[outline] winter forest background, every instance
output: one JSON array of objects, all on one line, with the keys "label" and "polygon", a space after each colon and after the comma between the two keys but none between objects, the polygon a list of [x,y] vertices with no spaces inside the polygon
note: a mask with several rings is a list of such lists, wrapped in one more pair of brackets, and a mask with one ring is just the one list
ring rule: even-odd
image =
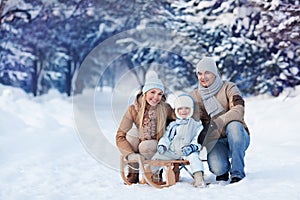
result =
[{"label": "winter forest background", "polygon": [[102,87],[107,86],[114,88],[117,80],[124,72],[129,71],[141,86],[144,81],[145,74],[150,67],[156,69],[170,89],[181,90],[189,89],[197,84],[196,76],[193,71],[193,66],[205,55],[211,55],[215,57],[223,78],[237,83],[244,95],[255,95],[267,93],[277,97],[286,87],[293,88],[300,83],[300,5],[299,0],[230,0],[226,1],[218,0],[207,1],[193,0],[72,0],[65,1],[60,0],[1,0],[0,13],[1,17],[0,60],[0,84],[18,87],[35,96],[45,94],[52,88],[69,95],[80,93],[86,88]]},{"label": "winter forest background", "polygon": [[[300,64],[300,4],[299,0],[290,1],[286,0],[229,0],[225,1],[215,0],[200,1],[196,0],[0,0],[0,177],[0,200],[65,199],[79,200],[86,199],[187,199],[187,193],[189,199],[220,199],[245,200],[261,199],[268,200],[300,200],[300,179],[299,128],[296,122],[300,112]],[[134,98],[133,91],[143,84],[146,72],[150,69],[156,70],[168,88],[168,102],[172,105],[176,92],[189,91],[198,84],[192,67],[205,55],[212,55],[216,60],[223,78],[236,82],[245,96],[246,107],[245,118],[251,133],[251,142],[246,157],[246,178],[238,184],[225,185],[214,182],[215,178],[205,162],[205,180],[212,183],[205,189],[193,188],[191,184],[193,180],[189,175],[182,173],[181,181],[171,187],[159,190],[144,184],[130,186],[124,185],[120,173],[120,153],[115,144],[115,134],[125,111]]]}]

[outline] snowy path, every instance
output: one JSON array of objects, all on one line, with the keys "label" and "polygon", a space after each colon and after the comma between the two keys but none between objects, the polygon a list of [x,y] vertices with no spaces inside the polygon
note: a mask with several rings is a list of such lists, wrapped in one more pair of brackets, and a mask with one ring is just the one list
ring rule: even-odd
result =
[{"label": "snowy path", "polygon": [[[300,112],[300,95],[286,99],[280,97],[275,99],[263,98],[247,98],[246,103],[246,120],[251,130],[251,144],[247,152],[246,161],[246,167],[247,177],[240,183],[226,186],[212,185],[205,189],[197,189],[190,186],[191,178],[183,175],[184,182],[178,183],[174,186],[160,190],[144,185],[125,186],[117,170],[112,167],[108,167],[98,160],[99,156],[111,150],[113,156],[115,152],[114,139],[116,127],[120,116],[112,116],[116,113],[123,114],[124,110],[123,104],[117,108],[118,102],[111,103],[109,95],[97,94],[95,114],[100,127],[93,127],[96,123],[88,123],[91,115],[83,112],[80,116],[83,124],[87,123],[87,132],[93,132],[100,128],[104,135],[91,135],[91,141],[101,137],[101,141],[93,141],[94,147],[84,148],[91,143],[85,143],[75,130],[72,104],[71,100],[60,96],[55,92],[46,97],[35,99],[28,97],[18,90],[12,90],[0,87],[0,96],[0,199],[11,200],[53,199],[57,200],[74,199],[157,199],[186,199],[188,194],[188,199],[251,199],[278,200],[286,199],[293,200],[300,199],[300,174],[299,167],[300,163],[299,146],[300,138],[298,124],[296,119]],[[215,177],[206,170],[207,179],[211,180]],[[81,104],[83,110],[88,109]],[[113,104],[114,111],[110,112]]]}]

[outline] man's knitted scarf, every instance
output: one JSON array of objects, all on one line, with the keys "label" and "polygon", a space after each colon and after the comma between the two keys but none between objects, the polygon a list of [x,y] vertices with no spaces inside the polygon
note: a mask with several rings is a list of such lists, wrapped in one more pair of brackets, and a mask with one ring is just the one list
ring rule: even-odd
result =
[{"label": "man's knitted scarf", "polygon": [[215,97],[215,96],[217,93],[221,88],[223,84],[223,82],[219,76],[216,76],[216,78],[212,85],[211,85],[208,87],[204,87],[199,84],[198,89],[200,96],[202,99],[206,110],[210,117],[213,117],[224,110],[224,109],[220,103]]}]

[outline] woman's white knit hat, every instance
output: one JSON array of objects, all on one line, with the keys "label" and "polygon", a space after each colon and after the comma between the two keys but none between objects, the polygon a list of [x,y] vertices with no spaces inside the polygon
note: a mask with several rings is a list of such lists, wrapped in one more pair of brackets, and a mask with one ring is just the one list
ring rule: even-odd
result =
[{"label": "woman's white knit hat", "polygon": [[216,63],[213,58],[209,57],[205,57],[203,58],[197,63],[196,68],[196,73],[200,72],[203,73],[206,71],[212,72],[214,75],[218,76],[219,74],[219,73]]},{"label": "woman's white knit hat", "polygon": [[160,89],[164,94],[164,86],[162,82],[158,77],[157,73],[154,71],[148,71],[146,75],[146,78],[145,83],[142,89],[143,94],[144,94],[148,91],[155,88]]},{"label": "woman's white knit hat", "polygon": [[190,109],[190,114],[188,116],[189,119],[193,114],[194,110],[194,102],[191,96],[187,94],[182,94],[180,95],[176,98],[176,99],[174,103],[175,113],[177,118],[181,118],[178,112],[178,108],[185,107],[191,108]]}]

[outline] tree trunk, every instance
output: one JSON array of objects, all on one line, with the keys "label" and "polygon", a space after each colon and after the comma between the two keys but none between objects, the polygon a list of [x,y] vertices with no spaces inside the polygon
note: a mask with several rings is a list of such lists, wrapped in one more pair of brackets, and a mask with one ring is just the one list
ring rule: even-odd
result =
[{"label": "tree trunk", "polygon": [[[7,0],[2,0],[0,4],[0,19],[3,19],[1,18],[3,17],[3,13],[6,3],[9,1]],[[1,20],[0,23],[1,25],[2,21],[2,20]]]}]

